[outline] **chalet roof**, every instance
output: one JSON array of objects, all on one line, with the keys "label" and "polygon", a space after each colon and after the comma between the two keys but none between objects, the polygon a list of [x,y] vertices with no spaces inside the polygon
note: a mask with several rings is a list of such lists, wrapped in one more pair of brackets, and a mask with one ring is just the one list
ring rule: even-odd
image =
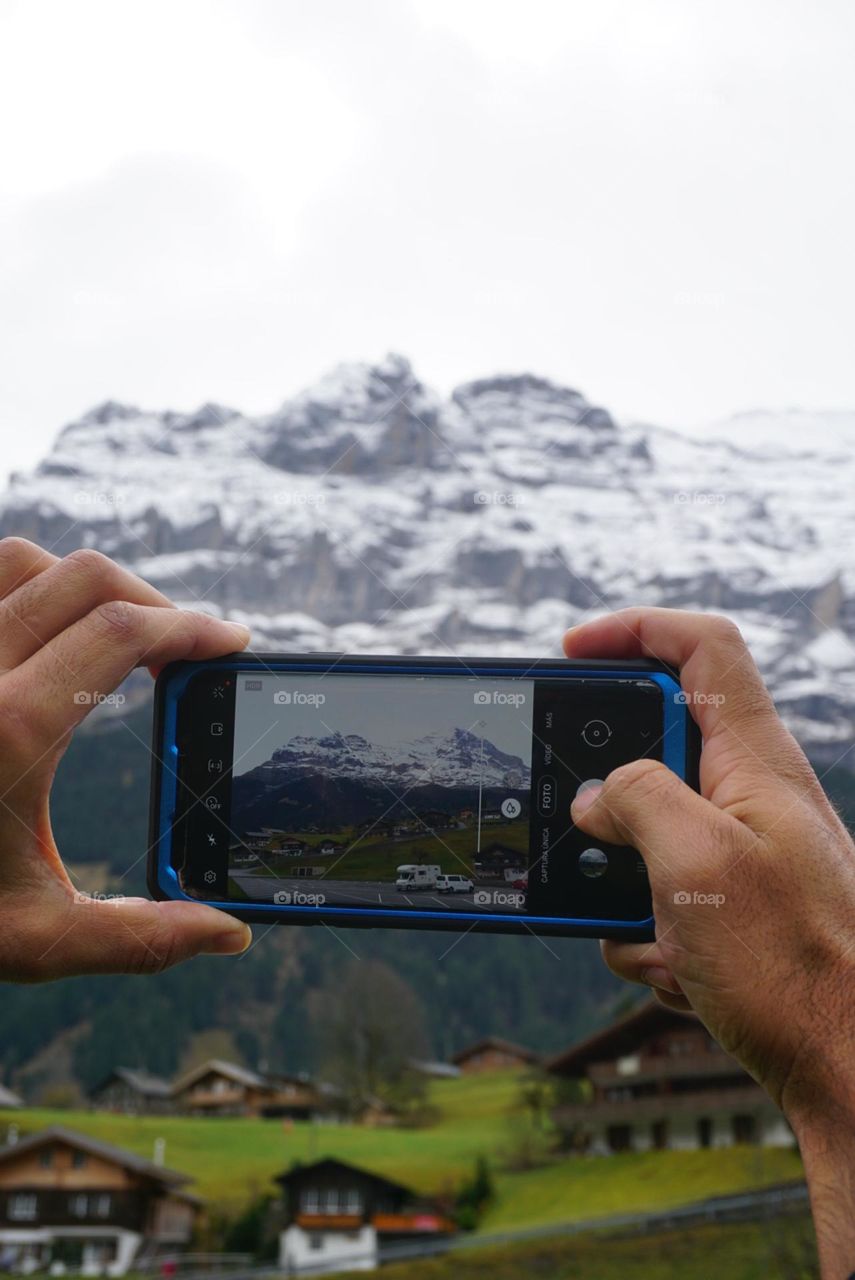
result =
[{"label": "chalet roof", "polygon": [[632,1053],[647,1039],[664,1031],[687,1025],[687,1015],[667,1008],[654,999],[645,1001],[607,1026],[548,1059],[544,1064],[546,1070],[559,1075],[579,1076],[590,1063],[606,1061]]},{"label": "chalet roof", "polygon": [[456,1078],[460,1076],[460,1069],[454,1064],[442,1061],[418,1059],[410,1059],[409,1064],[412,1069],[429,1077],[444,1078]]},{"label": "chalet roof", "polygon": [[516,1056],[525,1061],[532,1063],[539,1061],[539,1055],[534,1051],[526,1047],[495,1036],[488,1036],[465,1047],[451,1057],[451,1064],[459,1065],[476,1054],[493,1049]]},{"label": "chalet roof", "polygon": [[121,1081],[142,1096],[156,1098],[168,1098],[172,1092],[172,1086],[169,1081],[149,1073],[143,1070],[119,1066],[115,1068],[91,1091],[90,1096],[94,1096],[98,1094],[115,1080]]},{"label": "chalet roof", "polygon": [[267,1075],[264,1079],[264,1083],[268,1084],[275,1087],[281,1084],[294,1084],[306,1087],[319,1087],[308,1072],[302,1071],[293,1073],[276,1071]]},{"label": "chalet roof", "polygon": [[17,1094],[0,1084],[0,1109],[16,1109],[23,1106],[23,1101]]},{"label": "chalet roof", "polygon": [[[68,1128],[57,1125],[48,1127],[0,1148],[0,1164],[13,1160],[22,1153],[55,1142],[62,1143],[120,1166],[148,1179],[167,1185],[171,1188],[181,1187],[193,1180],[188,1175],[156,1164],[134,1153]],[[181,1193],[189,1197],[191,1193]]]},{"label": "chalet roof", "polygon": [[183,1076],[176,1080],[172,1088],[173,1094],[179,1094],[209,1073],[219,1074],[237,1083],[252,1087],[269,1087],[269,1081],[254,1071],[224,1060],[211,1059],[190,1070]]},{"label": "chalet roof", "polygon": [[311,1175],[321,1171],[338,1172],[346,1174],[357,1174],[361,1178],[371,1181],[374,1185],[411,1196],[415,1194],[409,1186],[375,1173],[371,1170],[335,1158],[327,1157],[309,1164],[299,1164],[290,1170],[275,1177],[274,1181],[287,1188],[291,1183],[303,1180],[307,1174]]}]

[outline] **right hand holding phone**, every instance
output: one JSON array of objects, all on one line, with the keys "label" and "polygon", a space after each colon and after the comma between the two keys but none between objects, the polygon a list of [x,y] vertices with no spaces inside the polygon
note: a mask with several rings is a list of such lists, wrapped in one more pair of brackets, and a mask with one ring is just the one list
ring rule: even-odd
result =
[{"label": "right hand holding phone", "polygon": [[[717,1040],[731,1052],[784,1110],[798,1138],[811,1178],[815,1208],[824,1186],[835,1186],[838,1209],[841,1187],[855,1188],[850,1172],[855,1113],[855,847],[798,744],[783,725],[738,629],[724,618],[662,609],[628,609],[570,630],[563,644],[568,657],[655,657],[680,670],[685,695],[703,736],[699,795],[655,760],[642,760],[615,770],[597,791],[589,791],[573,805],[573,821],[597,839],[635,845],[645,859],[652,888],[657,937],[655,944],[603,943],[605,961],[618,976],[652,986],[660,1000],[674,1009],[694,1010]],[[855,1266],[852,1197],[837,1226],[819,1237],[827,1274],[848,1274]]]}]

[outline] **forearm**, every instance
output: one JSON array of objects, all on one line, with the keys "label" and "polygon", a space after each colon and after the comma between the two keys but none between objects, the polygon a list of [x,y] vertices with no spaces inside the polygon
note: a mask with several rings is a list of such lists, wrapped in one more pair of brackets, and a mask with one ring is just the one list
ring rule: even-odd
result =
[{"label": "forearm", "polygon": [[855,1107],[847,1101],[830,1107],[826,1104],[817,1115],[791,1119],[799,1144],[805,1169],[817,1242],[822,1280],[848,1280],[855,1275]]}]

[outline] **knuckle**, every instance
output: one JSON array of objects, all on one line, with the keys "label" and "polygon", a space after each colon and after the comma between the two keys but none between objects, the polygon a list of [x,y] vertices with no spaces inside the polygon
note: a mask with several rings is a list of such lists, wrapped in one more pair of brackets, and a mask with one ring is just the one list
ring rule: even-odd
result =
[{"label": "knuckle", "polygon": [[135,949],[131,967],[133,972],[142,975],[156,975],[171,967],[175,963],[176,957],[175,939],[170,931],[154,928],[138,935],[138,945]]},{"label": "knuckle", "polygon": [[11,579],[13,586],[16,578],[27,571],[37,557],[42,554],[40,548],[35,544],[23,538],[15,536],[11,536],[0,539],[0,579]]},{"label": "knuckle", "polygon": [[0,538],[0,563],[4,564],[21,562],[29,559],[40,550],[37,545],[26,539],[12,535]]},{"label": "knuckle", "polygon": [[715,614],[710,617],[709,623],[711,632],[720,643],[735,647],[745,647],[745,642],[740,629],[730,618],[723,615]]},{"label": "knuckle", "polygon": [[606,800],[617,798],[634,803],[640,803],[672,786],[675,776],[662,762],[647,758],[643,758],[618,767],[606,778],[603,789]]},{"label": "knuckle", "polygon": [[109,581],[116,577],[118,568],[114,561],[102,553],[91,547],[75,549],[65,557],[63,563],[83,575],[101,581]]},{"label": "knuckle", "polygon": [[774,705],[764,685],[751,685],[738,687],[728,693],[728,707],[731,717],[746,722],[769,716],[776,716]]},{"label": "knuckle", "polygon": [[94,617],[100,628],[122,638],[133,640],[138,639],[142,628],[143,616],[139,608],[127,601],[113,600],[101,604],[93,612]]}]

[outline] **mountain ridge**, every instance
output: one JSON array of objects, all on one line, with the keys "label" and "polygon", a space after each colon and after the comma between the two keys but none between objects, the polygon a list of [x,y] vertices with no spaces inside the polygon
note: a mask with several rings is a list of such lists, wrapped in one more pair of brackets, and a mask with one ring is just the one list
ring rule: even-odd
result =
[{"label": "mountain ridge", "polygon": [[787,721],[817,761],[830,763],[855,745],[855,572],[845,549],[855,541],[855,463],[846,414],[780,415],[780,440],[762,412],[730,428],[731,440],[699,440],[648,424],[624,424],[575,389],[528,372],[473,379],[443,397],[421,382],[404,356],[389,355],[383,362],[342,365],[268,415],[251,416],[210,402],[189,413],[155,412],[107,400],[65,428],[37,468],[14,476],[0,501],[0,533],[29,537],[62,553],[80,545],[97,546],[184,603],[248,621],[259,649],[546,656],[558,654],[564,627],[592,613],[640,603],[726,612],[742,627]]}]

